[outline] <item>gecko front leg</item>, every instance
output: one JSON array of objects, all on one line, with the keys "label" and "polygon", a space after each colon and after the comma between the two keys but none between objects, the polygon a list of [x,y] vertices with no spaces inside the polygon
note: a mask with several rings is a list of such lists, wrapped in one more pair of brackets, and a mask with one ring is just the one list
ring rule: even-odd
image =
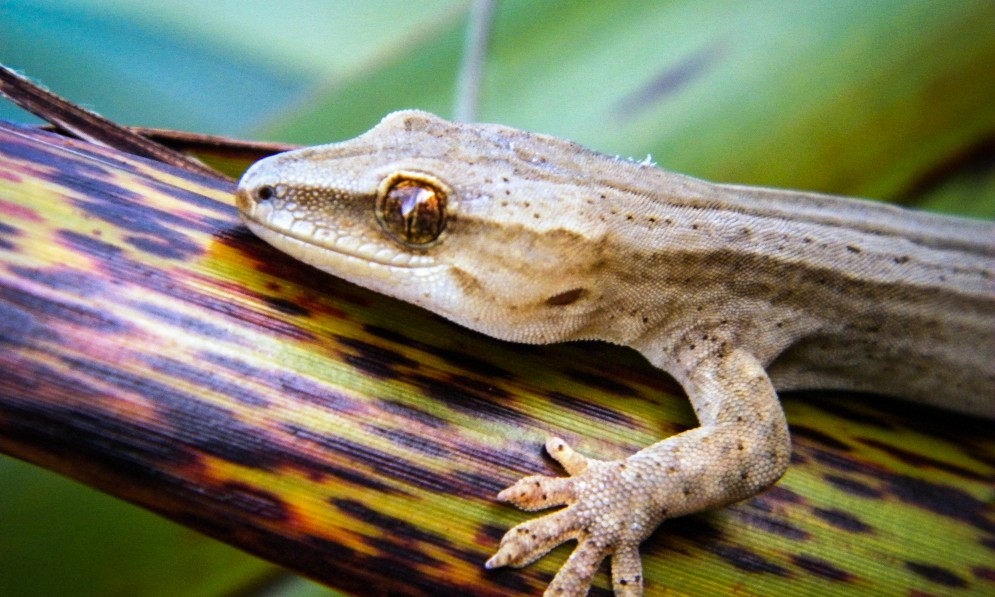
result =
[{"label": "gecko front leg", "polygon": [[638,546],[663,520],[717,507],[753,496],[773,484],[784,472],[791,456],[788,429],[775,391],[760,362],[745,350],[735,349],[729,352],[718,351],[700,360],[683,353],[684,365],[669,367],[687,391],[701,426],[654,444],[624,459],[609,461],[590,459],[576,453],[559,438],[549,439],[545,448],[571,476],[565,477],[528,476],[501,492],[498,497],[529,511],[564,505],[564,510],[517,525],[504,536],[497,552],[486,564],[487,568],[528,565],[564,541],[575,539],[579,545],[554,578],[544,595],[585,595],[602,560],[611,555],[613,584],[616,595],[640,596],[643,584]]}]

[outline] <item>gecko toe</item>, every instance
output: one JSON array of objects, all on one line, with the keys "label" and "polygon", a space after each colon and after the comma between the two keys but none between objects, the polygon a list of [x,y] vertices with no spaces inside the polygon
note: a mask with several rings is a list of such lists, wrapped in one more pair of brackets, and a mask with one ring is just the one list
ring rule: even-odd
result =
[{"label": "gecko toe", "polygon": [[537,475],[521,479],[498,494],[497,499],[501,501],[512,503],[522,509],[532,511],[572,503],[575,499],[575,487],[570,478],[541,476]]},{"label": "gecko toe", "polygon": [[502,539],[497,552],[484,564],[486,568],[491,569],[506,566],[519,567],[527,565],[543,556],[558,545],[579,535],[575,519],[564,509],[559,512],[520,524],[508,531]]},{"label": "gecko toe", "polygon": [[548,454],[552,457],[572,476],[578,475],[584,472],[588,466],[589,462],[588,458],[574,451],[563,439],[556,437],[551,437],[546,442],[545,447]]},{"label": "gecko toe", "polygon": [[643,588],[642,566],[637,544],[626,544],[618,548],[611,557],[612,581],[616,597],[634,597],[642,594]]},{"label": "gecko toe", "polygon": [[543,595],[548,596],[582,596],[587,594],[594,577],[602,561],[611,552],[606,546],[591,539],[583,539],[579,544],[567,561],[558,572]]}]

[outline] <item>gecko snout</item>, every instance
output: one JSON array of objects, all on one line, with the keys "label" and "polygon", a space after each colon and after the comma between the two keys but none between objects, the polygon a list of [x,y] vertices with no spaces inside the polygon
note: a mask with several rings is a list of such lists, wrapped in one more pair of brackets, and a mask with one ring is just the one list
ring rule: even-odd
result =
[{"label": "gecko snout", "polygon": [[269,185],[262,185],[254,187],[240,184],[235,195],[235,202],[237,209],[241,212],[245,213],[253,209],[255,205],[271,198],[275,196],[275,189]]}]

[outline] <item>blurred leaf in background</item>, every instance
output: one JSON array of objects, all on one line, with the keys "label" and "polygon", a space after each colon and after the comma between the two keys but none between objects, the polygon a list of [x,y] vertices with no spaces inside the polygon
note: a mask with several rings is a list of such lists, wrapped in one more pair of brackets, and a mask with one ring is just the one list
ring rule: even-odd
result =
[{"label": "blurred leaf in background", "polygon": [[[294,105],[316,88],[337,84],[403,52],[418,39],[431,38],[439,27],[463,23],[467,1],[389,0],[365,3],[319,0],[295,0],[279,3],[225,0],[209,3],[186,0],[152,1],[100,0],[6,0],[0,4],[0,59],[69,98],[123,124],[182,129],[214,134],[247,135],[262,121],[294,110]],[[0,108],[1,118],[25,120],[24,115],[5,102]]]},{"label": "blurred leaf in background", "polygon": [[[908,201],[948,211],[995,217],[995,176],[991,149],[995,131],[995,6],[987,0],[955,2],[848,1],[744,2],[625,0],[611,3],[507,0],[499,5],[479,119],[572,138],[606,153],[652,158],[667,168],[715,180],[800,188]],[[59,93],[122,123],[302,143],[337,141],[366,130],[390,110],[418,107],[450,117],[469,1],[389,0],[369,2],[303,0],[275,3],[257,1],[3,0],[0,4],[0,61],[25,73]],[[0,595],[185,595],[258,594],[252,587],[276,588],[287,595],[325,591],[308,584],[281,585],[281,571],[126,505],[17,461],[0,459]],[[0,101],[0,117],[24,122],[29,117]]]}]

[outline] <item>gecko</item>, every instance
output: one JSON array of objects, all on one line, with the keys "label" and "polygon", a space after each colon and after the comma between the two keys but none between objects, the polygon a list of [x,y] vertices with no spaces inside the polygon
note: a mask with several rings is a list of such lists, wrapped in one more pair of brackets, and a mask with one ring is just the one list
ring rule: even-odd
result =
[{"label": "gecko", "polygon": [[608,156],[561,139],[498,125],[454,123],[422,111],[393,112],[365,134],[344,142],[304,148],[268,157],[251,166],[240,180],[235,202],[244,222],[260,238],[298,260],[375,291],[418,305],[471,329],[508,341],[539,344],[592,339],[630,346],[683,386],[700,425],[617,460],[588,459],[554,436],[544,446],[568,476],[528,476],[496,496],[527,510],[567,507],[509,529],[485,567],[526,566],[569,539],[578,546],[550,583],[545,595],[585,595],[604,558],[609,558],[615,595],[641,595],[643,586],[639,546],[664,520],[719,507],[754,496],[774,484],[787,469],[791,450],[789,431],[777,392],[798,389],[836,389],[890,395],[980,417],[995,418],[995,224],[919,212],[881,203],[813,193],[711,183],[660,169],[649,163]]}]

